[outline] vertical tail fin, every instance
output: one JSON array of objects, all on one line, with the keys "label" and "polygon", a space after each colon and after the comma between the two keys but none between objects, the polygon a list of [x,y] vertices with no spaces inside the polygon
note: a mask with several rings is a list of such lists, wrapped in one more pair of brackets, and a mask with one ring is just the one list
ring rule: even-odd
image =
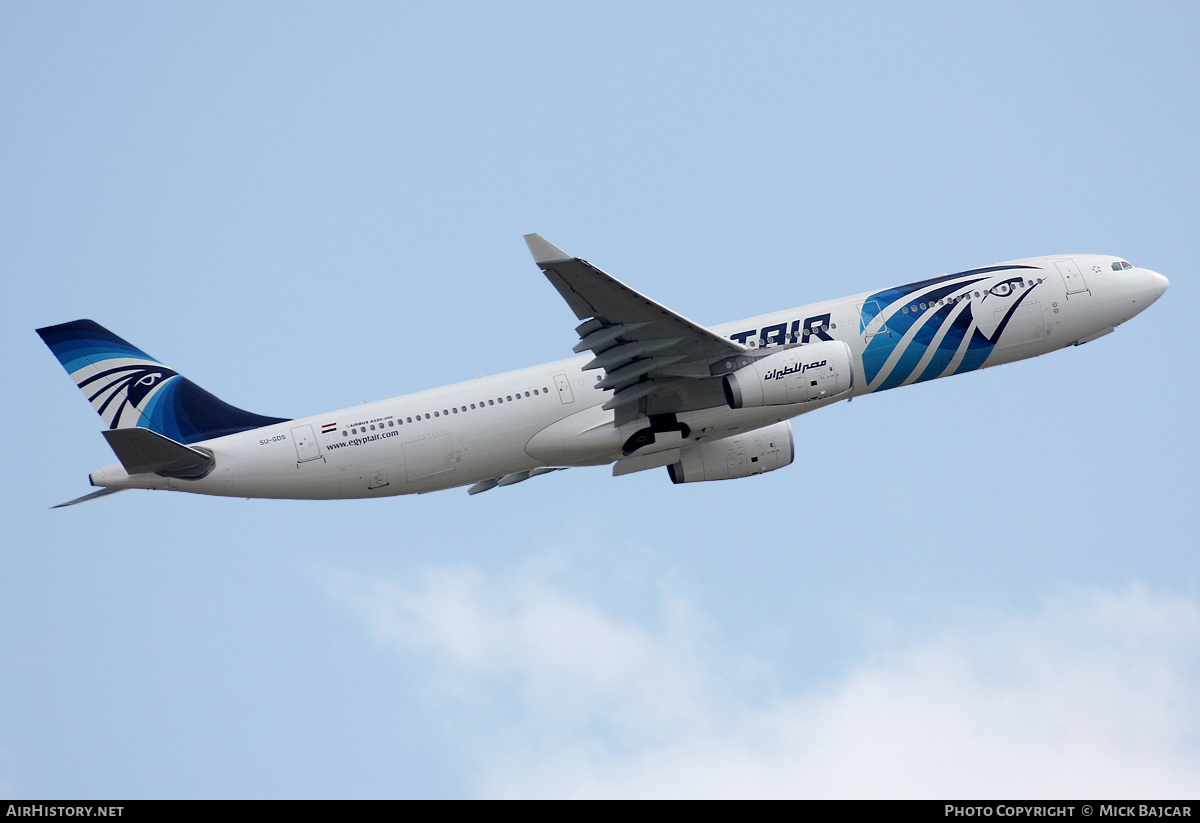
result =
[{"label": "vertical tail fin", "polygon": [[109,427],[113,429],[136,427],[146,428],[178,442],[188,444],[286,421],[287,419],[257,415],[229,405],[91,320],[79,320],[36,330],[40,336]]}]

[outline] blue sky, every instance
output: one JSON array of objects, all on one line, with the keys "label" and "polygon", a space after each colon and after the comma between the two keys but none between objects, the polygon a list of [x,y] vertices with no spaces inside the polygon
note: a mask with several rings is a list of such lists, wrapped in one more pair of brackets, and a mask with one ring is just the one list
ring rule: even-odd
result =
[{"label": "blue sky", "polygon": [[[0,632],[0,797],[750,796],[1195,796],[1200,789],[1200,610],[1192,321],[1198,180],[1196,10],[1193,4],[861,4],[822,9],[795,4],[354,4],[141,4],[66,6],[6,2],[0,9],[0,264],[7,287],[0,338],[18,373],[0,392],[10,411]],[[791,468],[749,480],[673,487],[662,470],[613,479],[606,469],[571,470],[471,498],[462,490],[379,501],[244,501],[136,491],[61,511],[48,507],[86,492],[86,473],[113,461],[95,416],[32,330],[89,316],[228,401],[261,414],[302,416],[565,357],[577,322],[531,261],[520,236],[534,230],[688,317],[709,325],[999,260],[1068,252],[1116,253],[1172,279],[1165,298],[1111,336],[1043,358],[844,403],[794,422],[798,456]]]}]

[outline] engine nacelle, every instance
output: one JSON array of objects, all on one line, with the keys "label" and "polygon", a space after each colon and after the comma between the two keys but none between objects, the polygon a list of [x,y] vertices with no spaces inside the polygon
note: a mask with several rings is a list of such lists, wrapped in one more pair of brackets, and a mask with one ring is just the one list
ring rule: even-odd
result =
[{"label": "engine nacelle", "polygon": [[844,341],[835,340],[809,344],[784,350],[762,358],[723,378],[724,393],[729,406],[734,409],[796,404],[833,397],[848,391],[852,386],[852,370],[850,349]]},{"label": "engine nacelle", "polygon": [[794,444],[790,422],[782,421],[745,434],[722,439],[685,445],[681,449],[679,462],[667,467],[673,483],[734,479],[767,472],[790,465],[794,458]]}]

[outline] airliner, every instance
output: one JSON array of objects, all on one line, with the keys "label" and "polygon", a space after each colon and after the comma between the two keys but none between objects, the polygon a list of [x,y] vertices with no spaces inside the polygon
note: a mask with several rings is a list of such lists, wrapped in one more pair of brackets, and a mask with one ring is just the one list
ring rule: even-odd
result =
[{"label": "airliner", "polygon": [[994,264],[712,327],[699,326],[533,233],[524,237],[535,261],[579,320],[577,357],[300,419],[263,416],[231,406],[90,319],[38,329],[38,333],[108,426],[103,433],[119,461],[89,475],[97,491],[60,505],[71,505],[126,489],[154,489],[251,498],[320,499],[374,498],[467,486],[473,495],[567,468],[612,464],[614,476],[665,467],[673,483],[727,480],[775,471],[792,463],[796,448],[789,419],[854,397],[1037,356],[1102,337],[1155,302],[1168,288],[1167,278],[1117,257],[1079,254],[1032,258]]}]

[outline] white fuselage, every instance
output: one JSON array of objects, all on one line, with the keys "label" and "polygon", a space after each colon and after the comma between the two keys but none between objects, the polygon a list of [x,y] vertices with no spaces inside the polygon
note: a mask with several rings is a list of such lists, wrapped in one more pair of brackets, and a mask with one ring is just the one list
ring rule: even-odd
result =
[{"label": "white fuselage", "polygon": [[[206,477],[190,480],[147,474],[128,475],[118,463],[91,474],[93,485],[114,488],[157,488],[226,496],[318,499],[376,497],[426,492],[508,477],[543,468],[607,464],[622,458],[622,444],[640,425],[637,421],[616,428],[612,412],[600,408],[613,393],[595,387],[603,372],[582,370],[591,357],[582,356],[252,430],[193,444],[212,451],[216,465]],[[757,350],[799,342],[799,329],[849,345],[854,375],[851,390],[816,402],[735,410],[722,405],[679,413],[692,442],[746,432],[854,396],[1039,355],[1101,336],[1145,309],[1166,290],[1166,279],[1145,269],[1120,267],[1118,257],[1068,255],[1024,260],[778,312],[714,327],[713,331]],[[958,320],[962,344],[947,344]],[[968,332],[960,315],[969,306],[972,311]],[[661,445],[679,447],[679,439]],[[987,336],[990,344],[973,346]]]}]

